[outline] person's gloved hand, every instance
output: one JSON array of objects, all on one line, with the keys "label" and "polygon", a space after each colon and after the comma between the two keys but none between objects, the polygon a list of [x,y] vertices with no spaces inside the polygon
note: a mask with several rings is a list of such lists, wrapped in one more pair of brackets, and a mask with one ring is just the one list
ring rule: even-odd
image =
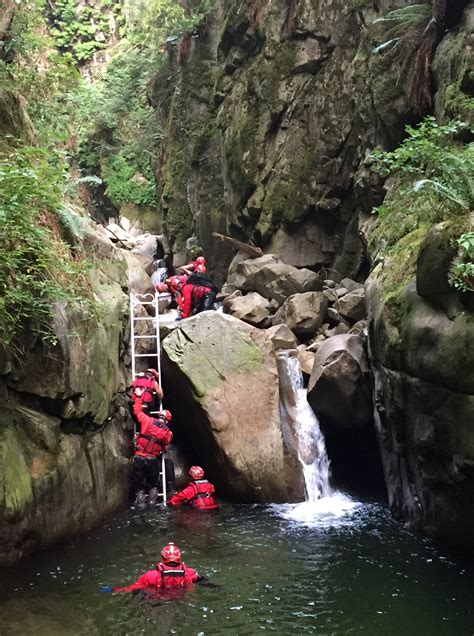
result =
[{"label": "person's gloved hand", "polygon": [[99,591],[102,592],[111,592],[113,591],[113,587],[108,585],[102,585],[104,586],[100,586]]}]

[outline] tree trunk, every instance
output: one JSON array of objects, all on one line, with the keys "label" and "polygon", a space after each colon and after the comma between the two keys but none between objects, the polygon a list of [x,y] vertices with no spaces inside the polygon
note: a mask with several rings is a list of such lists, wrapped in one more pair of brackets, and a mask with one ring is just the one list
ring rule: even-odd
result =
[{"label": "tree trunk", "polygon": [[262,250],[258,247],[251,246],[238,240],[216,232],[211,235],[216,239],[225,243],[238,250],[240,250],[247,254],[253,258],[257,258],[263,255]]}]

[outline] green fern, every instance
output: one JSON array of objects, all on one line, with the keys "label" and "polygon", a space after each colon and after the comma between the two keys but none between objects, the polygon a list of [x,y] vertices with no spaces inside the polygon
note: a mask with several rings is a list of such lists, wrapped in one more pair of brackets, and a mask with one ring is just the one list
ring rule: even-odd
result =
[{"label": "green fern", "polygon": [[392,54],[400,66],[399,78],[406,78],[410,103],[415,113],[420,114],[427,111],[432,103],[431,73],[430,69],[436,47],[442,32],[446,9],[444,0],[434,0],[432,5],[426,4],[414,4],[394,10],[373,22],[382,26],[384,37],[384,41],[374,49],[374,53],[383,55]]}]

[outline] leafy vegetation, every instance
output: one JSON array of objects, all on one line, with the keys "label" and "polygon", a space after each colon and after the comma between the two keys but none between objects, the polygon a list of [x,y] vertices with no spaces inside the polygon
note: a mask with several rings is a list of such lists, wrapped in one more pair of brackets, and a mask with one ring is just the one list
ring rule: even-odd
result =
[{"label": "leafy vegetation", "polygon": [[128,38],[133,45],[150,50],[164,49],[167,39],[177,39],[186,33],[192,34],[205,18],[210,10],[211,0],[125,0],[124,9],[127,24]]},{"label": "leafy vegetation", "polygon": [[157,205],[153,174],[151,166],[158,157],[158,151],[163,133],[149,104],[148,92],[150,80],[159,70],[166,59],[165,54],[171,48],[176,47],[179,60],[184,61],[192,34],[198,25],[205,17],[210,6],[209,0],[196,2],[169,0],[125,0],[123,9],[126,23],[126,33],[101,82],[83,88],[78,98],[79,120],[87,123],[80,126],[78,151],[79,163],[83,175],[96,174],[102,178],[106,187],[106,194],[117,207],[127,202],[140,206]]},{"label": "leafy vegetation", "polygon": [[[377,152],[372,154],[375,170],[384,175],[397,174],[405,180],[405,190],[415,198],[424,199],[430,204],[427,221],[440,221],[440,215],[444,217],[448,211],[454,214],[463,214],[474,207],[474,144],[470,143],[465,145],[454,140],[456,136],[467,127],[462,122],[456,121],[443,125],[438,125],[434,117],[427,117],[418,128],[406,127],[408,136],[394,152]],[[388,203],[378,209],[379,214],[390,212],[390,204]]]},{"label": "leafy vegetation", "polygon": [[459,253],[451,269],[450,281],[458,290],[466,291],[472,283],[472,247],[470,243],[472,232],[466,232],[471,224],[470,212],[474,206],[474,143],[462,144],[462,135],[468,133],[467,126],[457,120],[440,126],[433,117],[428,117],[417,128],[407,127],[407,137],[397,149],[391,152],[375,152],[372,156],[374,170],[384,176],[391,176],[387,182],[388,192],[383,204],[376,209],[379,219],[372,234],[372,246],[377,245],[380,253],[390,257],[392,261],[391,269],[394,274],[390,283],[393,292],[402,288],[413,273],[419,244],[433,222],[450,221],[450,233],[459,246]]},{"label": "leafy vegetation", "polygon": [[52,26],[50,32],[55,44],[60,51],[68,55],[76,62],[81,63],[91,58],[95,51],[106,48],[112,35],[110,21],[110,15],[118,12],[120,5],[117,0],[104,0],[99,4],[85,1],[81,7],[76,0],[55,0],[48,3],[48,17]]},{"label": "leafy vegetation", "polygon": [[457,239],[458,253],[452,264],[449,275],[449,282],[458,290],[464,292],[470,291],[474,293],[474,232],[471,231],[463,234]]},{"label": "leafy vegetation", "polygon": [[82,306],[87,315],[93,313],[94,306],[90,298],[86,276],[87,266],[78,253],[62,239],[64,222],[70,222],[70,217],[62,207],[62,190],[66,176],[66,167],[60,158],[38,148],[24,147],[0,156],[0,339],[5,344],[15,344],[19,332],[26,326],[47,340],[55,341],[50,324],[52,303],[63,300]]},{"label": "leafy vegetation", "polygon": [[383,55],[389,55],[400,65],[400,76],[408,84],[408,96],[412,107],[415,113],[420,114],[426,113],[432,104],[431,64],[437,46],[444,32],[446,13],[447,0],[434,0],[429,4],[412,4],[389,12],[383,17],[375,20],[374,24],[378,24],[383,28],[384,40],[374,51]]}]

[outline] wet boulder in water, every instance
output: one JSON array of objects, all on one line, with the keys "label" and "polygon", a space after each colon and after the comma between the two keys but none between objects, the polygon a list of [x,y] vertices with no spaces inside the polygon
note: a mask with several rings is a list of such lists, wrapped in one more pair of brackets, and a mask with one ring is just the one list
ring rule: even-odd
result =
[{"label": "wet boulder in water", "polygon": [[266,331],[255,328],[233,317],[213,312],[205,312],[183,322],[163,341],[163,375],[167,405],[173,413],[175,441],[182,446],[190,461],[203,466],[221,494],[236,500],[249,502],[288,501],[303,499],[303,487],[297,457],[291,456],[285,445],[280,425],[278,373],[272,341]]},{"label": "wet boulder in water", "polygon": [[308,386],[308,400],[317,416],[323,424],[340,429],[368,427],[373,421],[372,410],[371,388],[368,375],[369,369],[362,339],[358,335],[344,334],[329,338],[318,347],[315,357],[314,364]]}]

